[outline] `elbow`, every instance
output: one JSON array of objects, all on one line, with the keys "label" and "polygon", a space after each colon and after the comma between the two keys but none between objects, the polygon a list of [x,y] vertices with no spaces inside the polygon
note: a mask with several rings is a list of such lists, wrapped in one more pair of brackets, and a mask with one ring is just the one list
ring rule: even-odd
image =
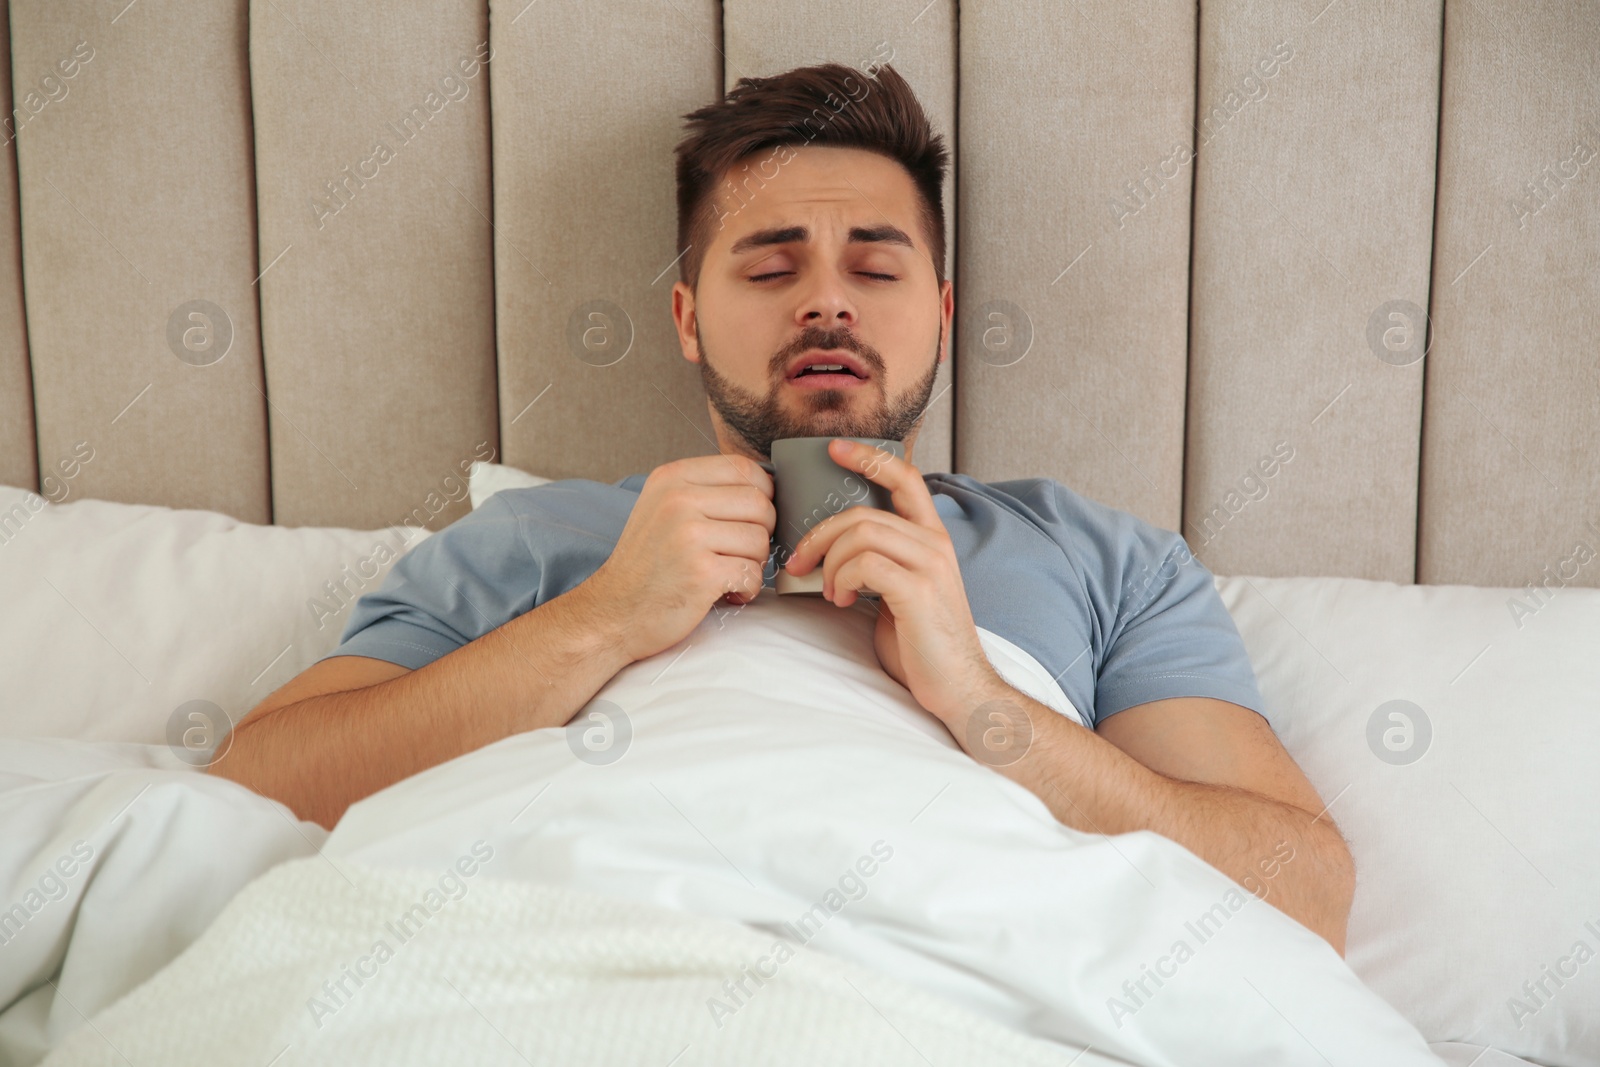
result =
[{"label": "elbow", "polygon": [[201,767],[207,774],[231,780],[259,792],[257,757],[259,738],[255,731],[271,713],[262,711],[260,705],[241,719],[219,742],[209,762]]},{"label": "elbow", "polygon": [[279,775],[274,775],[264,758],[256,729],[270,714],[257,716],[253,711],[222,740],[212,761],[201,769],[212,776],[227,779],[267,799],[283,804],[297,820],[314,822],[329,830],[342,812],[333,813],[311,810],[304,797],[296,797]]},{"label": "elbow", "polygon": [[1326,924],[1322,934],[1342,959],[1345,955],[1348,925],[1357,883],[1357,877],[1353,857],[1341,835],[1334,829],[1326,853],[1324,884]]},{"label": "elbow", "polygon": [[243,751],[245,746],[241,746],[240,741],[247,729],[248,719],[234,726],[221,740],[216,751],[209,762],[199,768],[210,775],[235,781],[247,785],[239,773],[244,760]]}]

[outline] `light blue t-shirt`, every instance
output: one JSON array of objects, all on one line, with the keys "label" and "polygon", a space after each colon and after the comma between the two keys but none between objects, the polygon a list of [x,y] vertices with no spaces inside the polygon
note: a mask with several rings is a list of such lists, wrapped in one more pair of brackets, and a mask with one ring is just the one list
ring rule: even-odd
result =
[{"label": "light blue t-shirt", "polygon": [[[1165,698],[1193,696],[1222,699],[1264,714],[1264,703],[1238,631],[1205,568],[1180,535],[1078,494],[1055,480],[1040,477],[985,484],[962,474],[930,473],[923,477],[953,543],[974,623],[1026,650],[1053,676],[1073,705],[1100,722],[1126,708]],[[360,655],[417,669],[581,584],[610,556],[647,476],[635,473],[613,484],[573,478],[497,493],[468,515],[416,545],[393,566],[380,588],[359,597],[334,655]],[[764,587],[773,588],[778,564],[776,550],[764,568]]]}]

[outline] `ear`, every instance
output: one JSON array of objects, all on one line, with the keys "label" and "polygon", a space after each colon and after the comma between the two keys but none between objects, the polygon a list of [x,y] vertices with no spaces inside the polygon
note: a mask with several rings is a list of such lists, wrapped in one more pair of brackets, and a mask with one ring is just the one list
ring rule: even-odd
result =
[{"label": "ear", "polygon": [[672,310],[682,353],[685,359],[692,363],[700,362],[696,341],[698,333],[698,322],[695,304],[695,293],[684,283],[681,281],[674,283],[672,295]]},{"label": "ear", "polygon": [[949,352],[952,341],[952,326],[954,310],[953,282],[948,279],[941,284],[941,294],[940,311],[942,323],[943,338],[940,349],[939,362],[944,363],[949,357]]}]

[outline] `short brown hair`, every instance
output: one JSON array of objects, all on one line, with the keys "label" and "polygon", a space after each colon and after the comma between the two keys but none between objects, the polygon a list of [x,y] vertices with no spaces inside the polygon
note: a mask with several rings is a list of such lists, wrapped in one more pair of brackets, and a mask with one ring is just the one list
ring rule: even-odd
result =
[{"label": "short brown hair", "polygon": [[[769,78],[741,78],[722,100],[684,115],[690,134],[676,146],[680,279],[695,290],[713,229],[719,225],[713,192],[731,168],[761,149],[815,144],[873,150],[899,162],[910,174],[920,199],[919,217],[938,281],[945,281],[945,224],[942,192],[949,156],[943,137],[936,133],[906,80],[886,64],[867,74],[835,62],[794,69]],[[751,174],[748,180],[764,185],[761,175]]]}]

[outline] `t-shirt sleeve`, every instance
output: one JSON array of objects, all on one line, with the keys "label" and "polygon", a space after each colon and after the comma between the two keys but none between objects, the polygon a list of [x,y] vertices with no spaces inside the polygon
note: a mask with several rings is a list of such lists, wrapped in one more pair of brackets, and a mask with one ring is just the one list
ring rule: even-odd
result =
[{"label": "t-shirt sleeve", "polygon": [[1215,586],[1212,573],[1194,556],[1183,536],[1103,505],[1092,505],[1083,526],[1091,541],[1086,577],[1101,626],[1101,648],[1094,697],[1096,725],[1117,712],[1152,701],[1177,697],[1208,697],[1231,702],[1266,715],[1254,670],[1237,628]]},{"label": "t-shirt sleeve", "polygon": [[497,495],[452,524],[420,542],[394,564],[379,588],[358,598],[338,646],[324,657],[353,655],[377,658],[412,669],[420,668],[535,607],[539,583],[539,565],[521,531],[518,517]]}]

